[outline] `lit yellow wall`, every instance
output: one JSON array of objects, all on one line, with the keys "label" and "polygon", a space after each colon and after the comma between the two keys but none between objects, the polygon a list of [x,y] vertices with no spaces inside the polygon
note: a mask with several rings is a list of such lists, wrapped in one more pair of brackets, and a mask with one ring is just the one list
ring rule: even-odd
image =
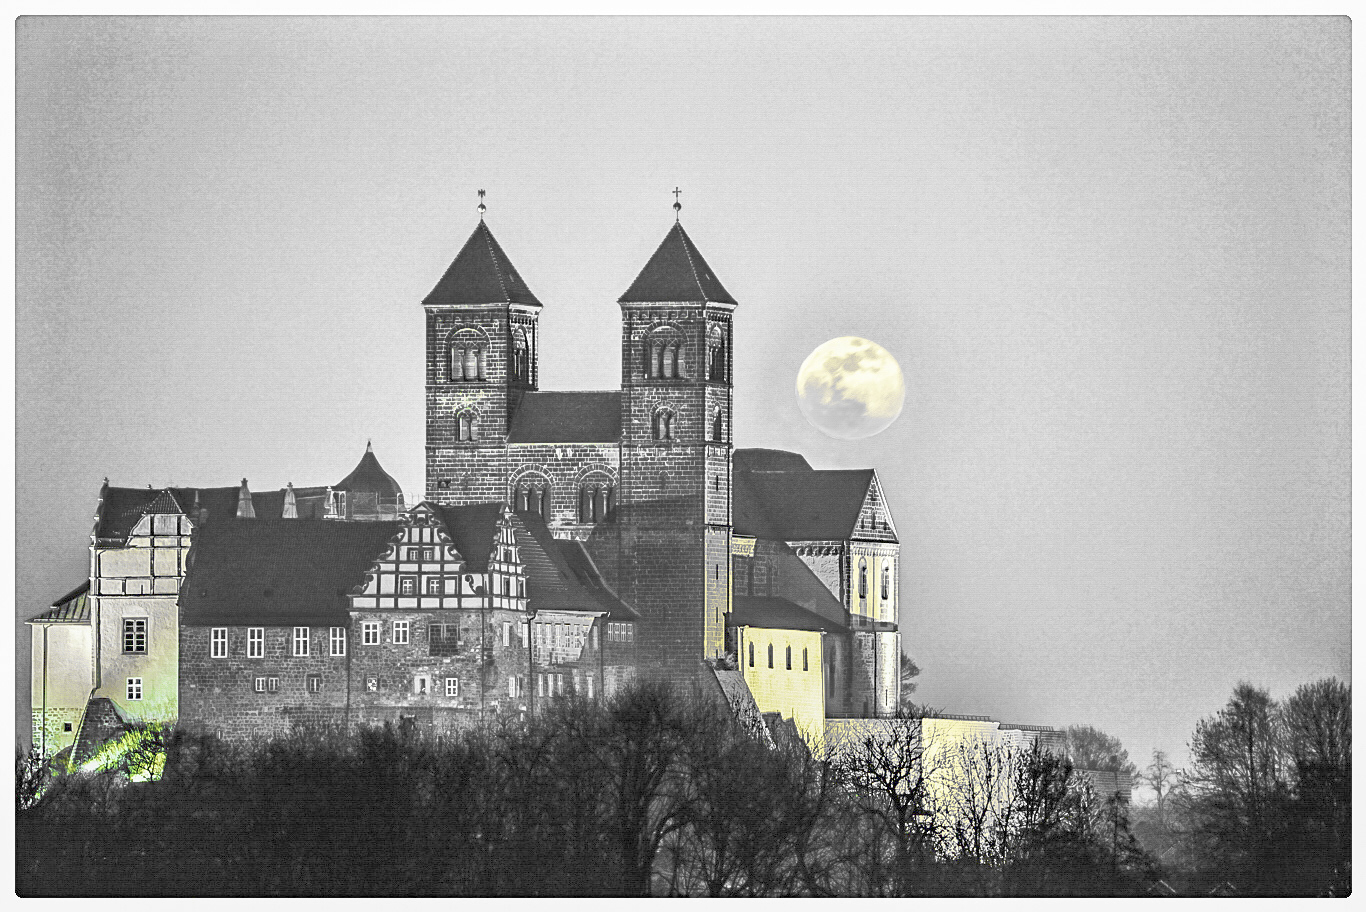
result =
[{"label": "lit yellow wall", "polygon": [[[742,627],[739,638],[740,654],[738,658],[746,682],[761,712],[778,712],[782,717],[792,719],[813,751],[819,751],[823,744],[825,720],[824,689],[821,637],[820,632],[747,627]],[[793,649],[793,669],[786,669],[785,649],[789,646]],[[774,648],[774,668],[768,668],[767,654],[770,643]],[[805,647],[809,659],[807,671],[802,669],[802,651]],[[749,648],[754,645],[754,665],[749,665]]]},{"label": "lit yellow wall", "polygon": [[[30,624],[32,641],[31,694],[33,744],[51,755],[74,742],[76,725],[88,699],[92,685],[92,629],[88,624],[63,623],[46,625]],[[46,668],[44,662],[44,626],[48,627]],[[72,732],[66,732],[63,725],[69,721],[72,725]]]}]

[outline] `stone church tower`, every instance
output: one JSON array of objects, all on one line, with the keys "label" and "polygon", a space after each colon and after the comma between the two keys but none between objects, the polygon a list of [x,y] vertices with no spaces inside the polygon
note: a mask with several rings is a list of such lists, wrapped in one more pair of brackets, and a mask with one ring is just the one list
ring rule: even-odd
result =
[{"label": "stone church tower", "polygon": [[642,654],[658,649],[661,666],[679,665],[722,654],[730,593],[732,400],[731,369],[732,316],[736,305],[679,223],[675,224],[619,303],[622,311],[622,418],[621,461],[623,520],[630,523],[630,560],[623,560],[624,598],[634,593],[647,622],[642,627]]}]

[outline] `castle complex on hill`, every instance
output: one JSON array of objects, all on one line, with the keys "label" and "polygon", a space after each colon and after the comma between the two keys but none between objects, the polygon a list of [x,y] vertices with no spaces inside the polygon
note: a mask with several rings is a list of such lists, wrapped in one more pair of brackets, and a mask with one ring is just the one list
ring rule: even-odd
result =
[{"label": "castle complex on hill", "polygon": [[426,300],[426,498],[411,507],[369,446],[354,472],[335,485],[252,492],[247,483],[217,488],[101,488],[86,581],[31,621],[33,742],[49,756],[68,749],[77,765],[136,722],[173,720],[239,740],[279,733],[301,724],[350,725],[389,722],[431,731],[449,731],[489,713],[530,711],[568,693],[599,701],[634,676],[696,681],[791,722],[815,743],[835,720],[891,716],[899,705],[898,538],[876,472],[816,470],[795,452],[733,449],[733,322],[740,309],[677,221],[621,299],[621,390],[570,392],[540,390],[540,302],[484,223],[480,222]]}]

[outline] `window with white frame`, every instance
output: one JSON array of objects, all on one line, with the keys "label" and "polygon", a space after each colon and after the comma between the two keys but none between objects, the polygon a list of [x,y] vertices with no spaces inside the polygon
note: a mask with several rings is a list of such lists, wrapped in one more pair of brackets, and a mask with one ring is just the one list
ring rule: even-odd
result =
[{"label": "window with white frame", "polygon": [[508,648],[511,644],[511,636],[512,624],[509,622],[503,622],[502,627],[502,645]]},{"label": "window with white frame", "polygon": [[410,621],[394,621],[392,628],[392,642],[397,645],[405,645],[409,643],[409,637]]},{"label": "window with white frame", "polygon": [[293,655],[297,657],[307,657],[310,653],[310,628],[306,627],[293,627]]},{"label": "window with white frame", "polygon": [[422,548],[422,560],[429,561],[434,559],[434,548]]},{"label": "window with white frame", "polygon": [[426,583],[426,593],[429,595],[442,595],[442,579],[439,577],[428,577]]},{"label": "window with white frame", "polygon": [[254,691],[257,693],[264,693],[266,690],[267,678],[264,676],[259,676],[254,678]]},{"label": "window with white frame", "polygon": [[143,680],[140,676],[135,678],[128,678],[126,681],[126,696],[129,701],[139,701],[143,699]]},{"label": "window with white frame", "polygon": [[307,676],[306,683],[307,691],[314,694],[319,693],[321,689],[321,676],[316,674],[311,674]]},{"label": "window with white frame", "polygon": [[211,657],[216,658],[225,658],[227,655],[227,628],[212,628],[211,633]]},{"label": "window with white frame", "polygon": [[252,627],[248,629],[248,645],[247,654],[248,658],[263,658],[264,654],[264,628],[260,627]]},{"label": "window with white frame", "polygon": [[143,654],[147,653],[147,618],[125,618],[123,622],[123,653]]},{"label": "window with white frame", "polygon": [[272,676],[267,678],[267,691],[271,693],[277,692],[279,687],[279,678]]},{"label": "window with white frame", "polygon": [[329,627],[330,656],[346,656],[346,628],[342,627]]},{"label": "window with white frame", "polygon": [[447,677],[445,680],[445,695],[448,697],[457,697],[459,694],[459,679],[456,677]]},{"label": "window with white frame", "polygon": [[363,645],[378,645],[380,642],[380,628],[381,626],[379,621],[362,621],[362,639]]},{"label": "window with white frame", "polygon": [[416,577],[408,576],[399,577],[399,595],[415,595],[417,592],[417,581]]},{"label": "window with white frame", "polygon": [[414,677],[413,682],[413,693],[416,695],[427,695],[431,693],[432,687],[431,676],[426,674],[419,674]]}]

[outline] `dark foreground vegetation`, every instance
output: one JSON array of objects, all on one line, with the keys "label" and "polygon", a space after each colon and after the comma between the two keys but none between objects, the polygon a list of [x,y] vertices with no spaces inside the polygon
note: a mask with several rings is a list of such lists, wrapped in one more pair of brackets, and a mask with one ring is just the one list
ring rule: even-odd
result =
[{"label": "dark foreground vegetation", "polygon": [[1140,776],[1156,800],[1131,812],[1133,826],[1143,845],[1160,860],[1166,881],[1183,894],[1239,896],[1348,896],[1351,889],[1351,689],[1333,677],[1299,687],[1287,700],[1275,701],[1266,690],[1244,683],[1237,686],[1225,707],[1199,723],[1190,741],[1191,767],[1177,771],[1160,750]]},{"label": "dark foreground vegetation", "polygon": [[[20,762],[16,873],[19,895],[777,895],[851,896],[1141,895],[1156,878],[1152,865],[1131,836],[1122,806],[1091,794],[1066,762],[1038,749],[1012,753],[963,745],[930,756],[912,721],[896,727],[890,738],[843,745],[828,758],[812,757],[798,744],[771,747],[711,703],[643,686],[620,694],[605,708],[566,699],[532,720],[505,719],[455,737],[431,739],[392,729],[366,730],[347,737],[304,731],[247,750],[177,730],[147,733],[144,751],[130,751],[118,765],[136,770],[164,750],[165,766],[159,781],[129,783],[126,771],[68,774],[40,784]],[[934,776],[952,766],[975,776]]]}]

